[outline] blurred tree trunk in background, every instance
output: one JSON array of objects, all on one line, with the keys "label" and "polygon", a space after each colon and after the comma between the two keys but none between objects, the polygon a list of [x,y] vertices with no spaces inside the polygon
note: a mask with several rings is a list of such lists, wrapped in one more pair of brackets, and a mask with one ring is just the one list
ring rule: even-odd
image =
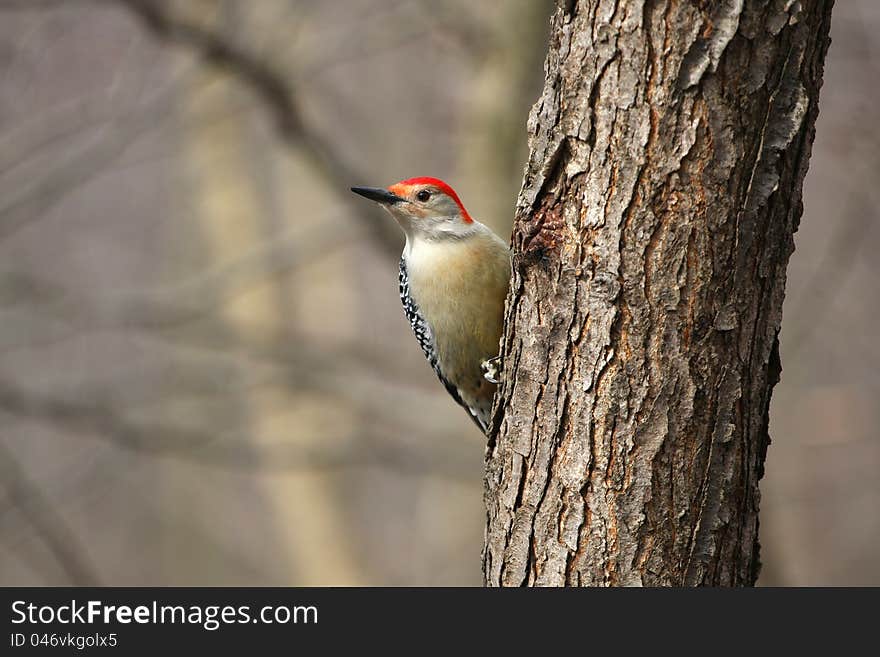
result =
[{"label": "blurred tree trunk in background", "polygon": [[801,190],[812,143],[832,6],[831,0],[781,1],[723,0],[707,3],[580,0],[559,3],[552,20],[544,91],[529,119],[530,156],[513,229],[514,267],[503,348],[505,370],[496,405],[496,430],[487,454],[487,530],[483,572],[487,585],[753,585],[758,573],[758,485],[769,440],[767,430],[770,394],[781,373],[777,347],[787,264],[802,208]]},{"label": "blurred tree trunk in background", "polygon": [[[233,113],[238,102],[225,70],[204,69],[181,99],[181,115],[189,119],[181,136],[184,190],[195,190],[194,197],[189,203],[188,220],[197,227],[199,244],[193,250],[205,253],[210,262],[232,263],[244,251],[254,251],[280,231],[286,218],[295,214],[294,206],[282,195],[286,185],[271,188],[290,171],[289,161],[261,147],[252,120],[199,120],[211,106]],[[326,582],[360,584],[362,574],[348,543],[344,539],[342,508],[332,504],[332,474],[305,469],[282,477],[268,477],[255,482],[255,491],[274,531],[275,547],[283,556],[288,574],[306,585]],[[285,276],[273,276],[269,258],[260,263],[259,284],[239,295],[223,292],[229,301],[217,310],[221,325],[246,344],[272,344],[295,335],[292,325],[300,320],[295,304],[302,301]],[[296,414],[303,392],[294,386],[247,385],[234,401],[249,448],[257,459],[273,435],[290,436],[303,445],[324,439],[320,432],[306,430],[308,419]],[[183,565],[192,581],[207,581],[214,573],[221,572],[229,554],[209,546],[187,550],[186,546],[205,539],[192,528],[163,534],[170,570]],[[261,11],[271,15],[272,5],[256,3],[183,3],[180,7],[195,24],[215,30],[220,39],[229,39],[235,29],[261,19]],[[195,494],[168,507],[182,509],[196,519],[211,505]],[[331,296],[334,290],[323,289],[325,303],[331,299],[340,317],[352,304]],[[321,222],[321,218],[296,213],[297,223],[302,229]],[[347,421],[347,409],[341,400],[333,407],[341,425]],[[179,491],[180,487],[159,486],[161,491]],[[219,481],[223,472],[205,474],[202,482],[213,474]],[[182,555],[192,555],[192,562],[182,562]],[[257,169],[260,176],[247,175]],[[194,521],[186,527],[199,527]]]},{"label": "blurred tree trunk in background", "polygon": [[460,149],[461,158],[459,179],[463,181],[462,198],[479,198],[482,205],[479,219],[501,234],[509,233],[513,208],[526,155],[526,137],[522,129],[522,116],[541,89],[541,79],[536,74],[546,53],[548,30],[547,18],[553,7],[551,0],[505,0],[498,9],[496,23],[505,27],[493,32],[494,42],[487,46],[487,55],[479,71],[472,94],[471,109],[465,116],[468,147]]}]

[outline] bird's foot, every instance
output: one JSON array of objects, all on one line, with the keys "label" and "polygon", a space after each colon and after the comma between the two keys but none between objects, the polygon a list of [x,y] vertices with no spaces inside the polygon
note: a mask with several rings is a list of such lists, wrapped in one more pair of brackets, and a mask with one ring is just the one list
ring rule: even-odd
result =
[{"label": "bird's foot", "polygon": [[500,375],[502,362],[500,356],[498,356],[482,361],[480,365],[484,378],[491,383],[496,384],[500,383]]}]

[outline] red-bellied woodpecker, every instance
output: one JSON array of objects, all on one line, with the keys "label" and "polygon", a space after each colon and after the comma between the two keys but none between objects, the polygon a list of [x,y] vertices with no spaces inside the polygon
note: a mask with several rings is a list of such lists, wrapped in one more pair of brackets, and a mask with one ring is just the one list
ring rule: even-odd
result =
[{"label": "red-bellied woodpecker", "polygon": [[352,191],[380,204],[395,218],[405,233],[406,242],[399,266],[400,297],[413,331],[430,364],[452,397],[465,408],[482,431],[486,433],[496,382],[493,375],[502,329],[504,305],[510,277],[510,256],[507,244],[483,224],[472,219],[451,187],[437,178],[420,177],[401,181],[385,189],[353,187]]}]

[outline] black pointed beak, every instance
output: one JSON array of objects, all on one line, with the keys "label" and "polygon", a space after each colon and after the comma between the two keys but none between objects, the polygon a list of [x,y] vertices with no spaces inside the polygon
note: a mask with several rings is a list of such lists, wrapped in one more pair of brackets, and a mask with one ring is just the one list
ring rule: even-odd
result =
[{"label": "black pointed beak", "polygon": [[384,204],[392,205],[405,200],[401,197],[385,189],[380,188],[362,187],[352,187],[351,191],[373,201]]}]

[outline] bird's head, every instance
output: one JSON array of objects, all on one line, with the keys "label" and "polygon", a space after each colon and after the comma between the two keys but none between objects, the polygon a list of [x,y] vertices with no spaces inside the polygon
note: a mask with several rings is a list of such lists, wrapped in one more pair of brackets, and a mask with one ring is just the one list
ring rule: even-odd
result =
[{"label": "bird's head", "polygon": [[419,238],[434,240],[447,239],[459,239],[473,233],[477,226],[464,207],[455,191],[445,182],[436,178],[426,177],[418,177],[401,181],[386,188],[352,187],[351,191],[378,203],[388,211],[398,222],[406,234],[409,240]]}]

